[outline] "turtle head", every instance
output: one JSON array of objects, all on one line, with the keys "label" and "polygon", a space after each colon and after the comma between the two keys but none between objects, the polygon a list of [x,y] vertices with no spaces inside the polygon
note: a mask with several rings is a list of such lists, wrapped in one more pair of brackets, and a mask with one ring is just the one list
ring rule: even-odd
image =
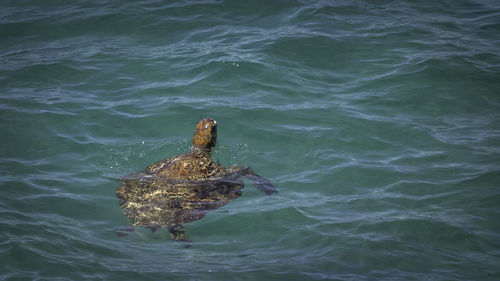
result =
[{"label": "turtle head", "polygon": [[217,131],[217,122],[211,118],[207,118],[200,121],[196,126],[193,138],[193,146],[192,151],[210,151],[214,147],[216,143]]}]

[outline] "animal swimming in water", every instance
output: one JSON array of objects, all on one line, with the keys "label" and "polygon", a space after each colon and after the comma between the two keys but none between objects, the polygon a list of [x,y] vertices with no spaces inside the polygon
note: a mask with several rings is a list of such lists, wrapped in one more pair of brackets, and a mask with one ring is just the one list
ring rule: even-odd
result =
[{"label": "animal swimming in water", "polygon": [[196,126],[190,152],[165,159],[151,165],[142,172],[136,173],[121,180],[121,184],[115,193],[125,216],[131,221],[132,225],[147,227],[154,231],[159,228],[167,228],[171,234],[172,240],[187,241],[183,224],[203,218],[210,211],[218,208],[241,196],[244,185],[243,178],[252,180],[256,188],[268,195],[277,193],[277,190],[269,180],[256,174],[251,168],[245,168],[236,166],[224,167],[212,159],[211,152],[216,143],[217,133],[217,122],[209,117],[200,121]]}]

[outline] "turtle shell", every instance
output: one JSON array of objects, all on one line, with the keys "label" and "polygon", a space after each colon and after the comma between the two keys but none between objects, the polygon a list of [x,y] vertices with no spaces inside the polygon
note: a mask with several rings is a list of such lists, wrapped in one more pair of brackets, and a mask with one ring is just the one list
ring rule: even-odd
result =
[{"label": "turtle shell", "polygon": [[189,222],[203,218],[210,211],[219,208],[241,196],[244,185],[242,180],[229,174],[225,176],[203,180],[172,180],[144,173],[140,173],[123,179],[120,186],[117,190],[116,194],[120,201],[120,206],[123,210],[124,215],[129,219],[132,225],[146,227],[154,230],[158,228],[175,228]]}]

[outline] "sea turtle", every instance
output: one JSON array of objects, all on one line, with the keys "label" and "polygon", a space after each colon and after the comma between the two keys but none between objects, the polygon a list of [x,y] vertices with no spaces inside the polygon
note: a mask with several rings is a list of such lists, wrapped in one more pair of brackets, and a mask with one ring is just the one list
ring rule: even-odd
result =
[{"label": "sea turtle", "polygon": [[244,186],[242,176],[252,180],[257,189],[269,195],[278,191],[269,180],[256,174],[249,168],[244,168],[236,166],[226,167],[221,166],[219,162],[214,162],[211,156],[211,150],[216,145],[217,127],[217,122],[210,118],[202,119],[197,125],[193,137],[193,144],[189,153],[176,156],[165,159],[149,166],[142,172],[133,174],[121,180],[121,184],[115,193],[125,216],[131,221],[132,225],[147,227],[154,231],[158,228],[167,228],[171,234],[173,240],[187,240],[183,224],[203,218],[210,211],[218,208],[241,196],[241,190]]}]

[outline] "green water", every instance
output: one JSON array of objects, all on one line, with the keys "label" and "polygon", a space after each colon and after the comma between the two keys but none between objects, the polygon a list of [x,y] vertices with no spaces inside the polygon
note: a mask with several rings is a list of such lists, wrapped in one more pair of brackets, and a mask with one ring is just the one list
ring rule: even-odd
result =
[{"label": "green water", "polygon": [[[457,1],[245,1],[144,1],[103,3],[99,1],[2,1],[0,10],[0,280],[500,280],[500,244],[500,5],[495,1]],[[188,151],[196,122],[207,116],[218,121],[218,143],[213,156],[223,164],[248,166],[274,183],[280,193],[266,197],[248,183],[238,199],[185,226],[193,243],[173,242],[167,230],[152,231],[141,228],[122,237],[116,232],[131,225],[121,211],[115,193],[119,179],[166,157]]]}]

